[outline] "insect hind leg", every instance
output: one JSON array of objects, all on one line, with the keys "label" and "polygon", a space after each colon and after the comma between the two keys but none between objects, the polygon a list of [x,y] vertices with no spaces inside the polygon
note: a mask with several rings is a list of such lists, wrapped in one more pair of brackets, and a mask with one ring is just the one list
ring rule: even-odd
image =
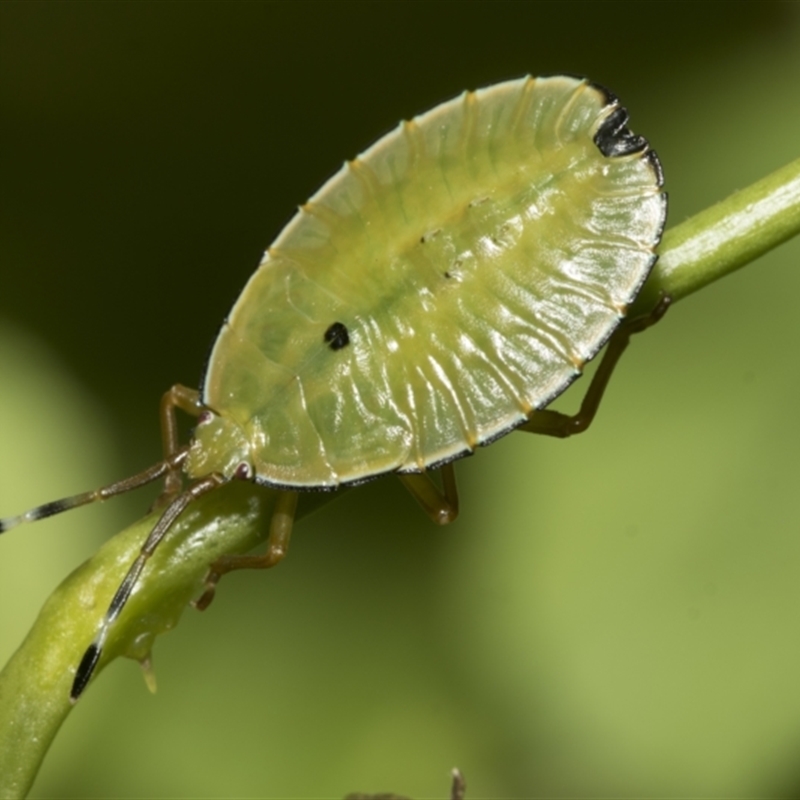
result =
[{"label": "insect hind leg", "polygon": [[398,476],[404,485],[421,506],[432,521],[440,525],[450,524],[457,518],[459,510],[459,501],[454,466],[452,462],[441,466],[440,471],[442,482],[442,490],[437,486],[428,473],[405,473]]},{"label": "insect hind leg", "polygon": [[534,410],[527,421],[516,430],[564,438],[581,433],[588,429],[596,414],[609,381],[622,355],[629,345],[631,336],[645,330],[653,325],[663,317],[672,302],[670,295],[662,294],[658,303],[649,314],[624,321],[611,337],[599,366],[585,394],[579,411],[574,416],[548,409]]}]

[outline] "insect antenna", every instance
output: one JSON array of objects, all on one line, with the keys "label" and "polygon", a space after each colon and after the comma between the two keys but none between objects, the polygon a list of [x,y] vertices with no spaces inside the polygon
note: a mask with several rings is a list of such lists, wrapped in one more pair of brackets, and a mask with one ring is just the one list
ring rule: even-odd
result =
[{"label": "insect antenna", "polygon": [[94,639],[85,652],[77,669],[70,694],[70,700],[74,704],[85,689],[95,670],[112,625],[119,615],[127,602],[148,560],[178,517],[192,501],[223,484],[227,480],[221,475],[214,473],[196,482],[174,499],[164,510],[161,516],[142,546],[139,554],[132,564],[116,592],[106,612]]},{"label": "insect antenna", "polygon": [[180,449],[169,458],[135,475],[101,488],[43,504],[16,516],[0,519],[0,534],[5,532],[23,523],[34,522],[80,506],[102,501],[145,485],[176,471],[188,455],[188,447]]}]

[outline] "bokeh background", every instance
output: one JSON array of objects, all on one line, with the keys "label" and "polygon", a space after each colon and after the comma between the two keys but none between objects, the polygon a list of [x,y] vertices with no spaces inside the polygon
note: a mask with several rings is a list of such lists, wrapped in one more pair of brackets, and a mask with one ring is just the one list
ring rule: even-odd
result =
[{"label": "bokeh background", "polygon": [[[298,527],[290,556],[275,572],[229,577],[206,615],[191,613],[154,650],[159,692],[150,696],[133,661],[113,663],[66,721],[35,786],[36,797],[340,797],[351,791],[392,791],[418,798],[445,795],[453,765],[468,777],[468,798],[797,796],[800,791],[800,370],[800,242],[794,242],[680,304],[626,356],[592,431],[567,443],[514,434],[459,465],[463,517],[447,530],[433,527],[392,479],[352,491]],[[647,136],[664,161],[673,224],[800,155],[800,3],[534,3],[494,2],[3,3],[0,8],[0,511],[4,515],[135,472],[159,458],[157,404],[172,382],[194,385],[219,324],[267,245],[294,211],[338,166],[396,123],[464,90],[524,74],[581,73],[612,88],[631,110],[633,128]],[[0,542],[0,658],[14,651],[50,590],[105,539],[142,514],[153,496],[142,493],[15,531]],[[558,402],[564,410],[576,407],[585,379]]]}]

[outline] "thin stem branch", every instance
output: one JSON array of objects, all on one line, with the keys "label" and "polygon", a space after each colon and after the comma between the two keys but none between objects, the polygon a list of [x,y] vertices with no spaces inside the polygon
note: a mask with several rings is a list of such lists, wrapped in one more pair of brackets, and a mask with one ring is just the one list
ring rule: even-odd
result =
[{"label": "thin stem branch", "polygon": [[[96,555],[70,575],[48,599],[31,631],[0,674],[0,798],[25,797],[55,734],[71,708],[69,694],[75,668],[117,586],[156,520],[150,515],[107,542]],[[222,555],[246,552],[264,541],[277,493],[249,484],[235,482],[205,496],[183,514],[154,556],[108,641],[97,672],[117,656],[129,656],[146,664],[155,638],[175,626],[191,600],[201,594],[208,565]],[[660,261],[630,313],[646,313],[662,291],[679,300],[751,261],[800,232],[800,159],[669,230],[663,238]],[[340,495],[319,493],[302,497],[298,519]]]},{"label": "thin stem branch", "polygon": [[800,232],[800,159],[796,159],[780,169],[668,230],[662,240],[659,260],[654,271],[633,307],[632,314],[644,313],[654,306],[660,292],[667,292],[677,301],[749,263]]}]

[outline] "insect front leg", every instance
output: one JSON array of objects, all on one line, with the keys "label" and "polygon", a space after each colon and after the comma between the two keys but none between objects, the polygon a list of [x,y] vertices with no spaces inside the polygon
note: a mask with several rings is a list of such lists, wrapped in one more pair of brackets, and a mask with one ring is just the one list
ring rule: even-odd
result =
[{"label": "insect front leg", "polygon": [[[191,416],[199,416],[203,409],[197,391],[179,384],[176,384],[163,394],[160,404],[160,419],[163,451],[165,460],[169,460],[180,448],[178,436],[178,424],[176,414],[176,409],[180,409]],[[182,473],[180,469],[171,469],[166,475],[162,492],[155,502],[153,507],[158,508],[168,505],[183,489]]]},{"label": "insect front leg", "polygon": [[629,345],[631,336],[652,326],[662,318],[671,304],[671,298],[667,295],[662,295],[658,303],[649,314],[624,321],[610,339],[601,362],[585,394],[579,411],[574,415],[568,415],[557,411],[546,409],[533,411],[529,420],[516,430],[564,438],[581,433],[588,429],[595,416],[611,376],[619,360]]},{"label": "insect front leg", "polygon": [[217,583],[225,573],[240,569],[264,569],[277,565],[287,554],[297,506],[298,492],[279,492],[271,519],[266,552],[262,555],[230,555],[222,556],[210,566],[205,582],[206,588],[200,598],[192,604],[199,610],[205,610],[214,598]]},{"label": "insect front leg", "polygon": [[438,524],[443,525],[451,523],[457,518],[459,509],[459,501],[453,462],[442,466],[440,470],[442,482],[441,489],[436,485],[428,473],[411,473],[399,475],[400,480],[422,507],[431,520]]}]

